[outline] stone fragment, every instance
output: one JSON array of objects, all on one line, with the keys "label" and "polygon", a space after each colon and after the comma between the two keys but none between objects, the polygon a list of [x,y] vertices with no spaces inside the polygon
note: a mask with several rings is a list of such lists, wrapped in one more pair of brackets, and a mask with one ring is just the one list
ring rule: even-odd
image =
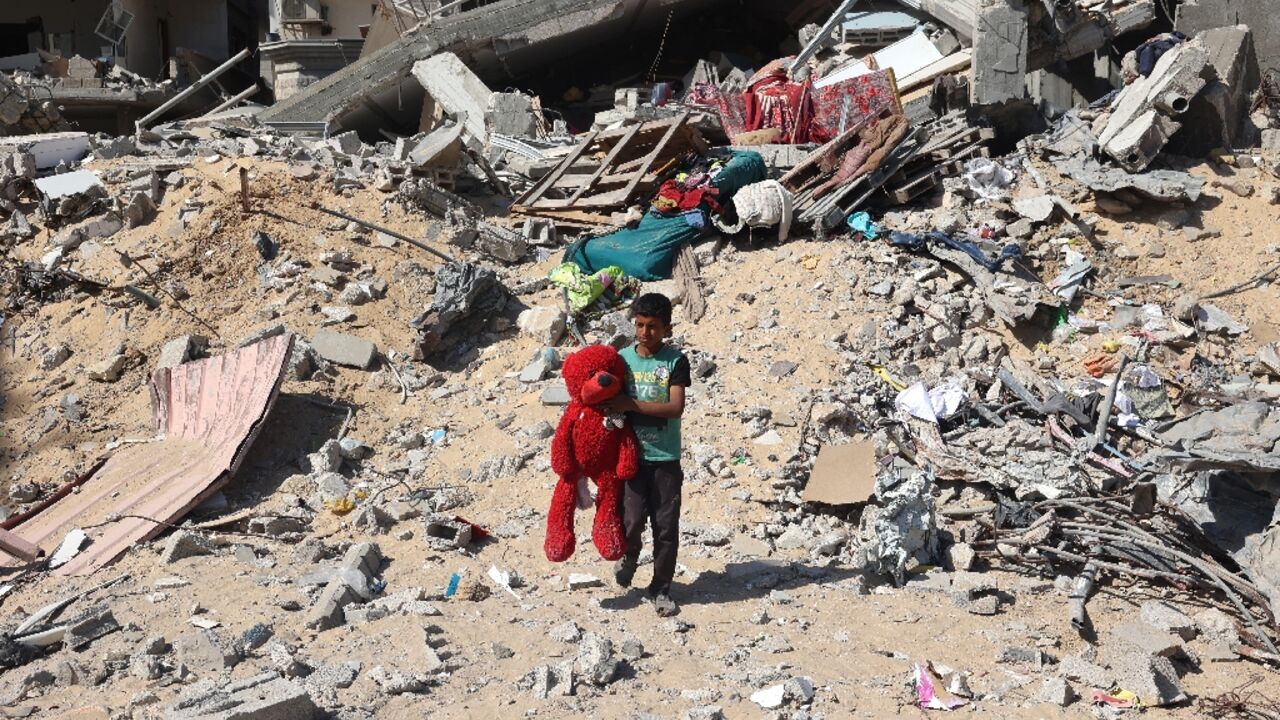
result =
[{"label": "stone fragment", "polygon": [[54,370],[67,360],[72,354],[71,350],[66,344],[59,344],[45,352],[41,357],[40,365],[40,369],[46,371]]},{"label": "stone fragment", "polygon": [[1076,694],[1067,682],[1061,678],[1046,678],[1042,684],[1038,697],[1039,702],[1055,705],[1061,707],[1066,707],[1075,699]]},{"label": "stone fragment", "polygon": [[612,642],[607,638],[595,633],[587,633],[583,636],[579,649],[576,668],[584,680],[592,685],[601,686],[605,685],[612,681],[616,675],[619,662],[614,656]]},{"label": "stone fragment", "polygon": [[528,309],[520,313],[517,320],[517,325],[521,331],[533,337],[545,346],[554,347],[563,336],[566,329],[566,316],[563,310],[555,307],[538,307]]},{"label": "stone fragment", "polygon": [[208,346],[208,340],[205,336],[193,335],[185,335],[174,339],[164,345],[161,350],[159,358],[156,364],[156,369],[173,368],[197,357]]},{"label": "stone fragment", "polygon": [[215,544],[205,535],[178,529],[167,540],[161,553],[161,563],[170,564],[186,558],[215,554],[217,549]]},{"label": "stone fragment", "polygon": [[87,370],[89,379],[93,381],[111,383],[116,382],[120,378],[128,359],[123,354],[112,357],[90,366]]},{"label": "stone fragment", "polygon": [[336,364],[367,370],[373,366],[377,353],[377,349],[374,343],[352,335],[326,330],[319,330],[311,342],[316,353],[323,359]]},{"label": "stone fragment", "polygon": [[196,628],[178,637],[173,644],[177,661],[198,674],[207,673],[216,673],[232,668],[239,663],[240,658],[230,644],[225,642],[214,629]]},{"label": "stone fragment", "polygon": [[602,587],[604,584],[598,577],[589,574],[573,573],[568,577],[568,588],[571,590],[578,590],[598,587]]}]

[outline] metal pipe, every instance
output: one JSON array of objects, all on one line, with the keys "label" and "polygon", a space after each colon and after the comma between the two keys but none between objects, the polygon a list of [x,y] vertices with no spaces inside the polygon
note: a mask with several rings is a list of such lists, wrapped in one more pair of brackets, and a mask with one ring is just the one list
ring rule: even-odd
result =
[{"label": "metal pipe", "polygon": [[455,259],[441,252],[434,249],[419,241],[397,232],[341,212],[324,207],[317,203],[311,203],[310,208],[360,225],[365,227],[388,235],[404,241],[422,249],[450,263],[457,263]]},{"label": "metal pipe", "polygon": [[187,88],[138,121],[135,126],[136,132],[141,132],[145,127],[184,100],[205,87],[241,61],[250,56],[250,50],[245,48],[191,85]]},{"label": "metal pipe", "polygon": [[202,115],[201,118],[206,118],[228,109],[256,94],[261,90],[260,86],[255,82],[253,85],[228,99],[224,102]]}]

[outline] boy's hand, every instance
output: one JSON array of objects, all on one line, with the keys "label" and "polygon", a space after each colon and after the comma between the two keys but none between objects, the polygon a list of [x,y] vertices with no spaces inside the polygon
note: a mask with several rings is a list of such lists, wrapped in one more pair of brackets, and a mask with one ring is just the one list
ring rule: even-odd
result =
[{"label": "boy's hand", "polygon": [[601,407],[608,411],[615,412],[636,412],[638,409],[636,402],[628,396],[620,394],[601,403]]}]

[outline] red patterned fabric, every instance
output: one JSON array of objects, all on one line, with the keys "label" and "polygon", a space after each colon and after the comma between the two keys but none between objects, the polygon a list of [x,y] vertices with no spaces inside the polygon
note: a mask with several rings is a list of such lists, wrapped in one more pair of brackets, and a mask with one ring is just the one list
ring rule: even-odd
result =
[{"label": "red patterned fabric", "polygon": [[874,117],[887,108],[898,108],[898,98],[886,71],[877,71],[821,88],[815,88],[810,80],[800,83],[790,81],[786,72],[787,60],[775,60],[752,76],[746,93],[725,94],[713,85],[703,83],[694,87],[686,101],[716,109],[726,132],[730,137],[766,128],[778,129],[782,135],[778,142],[792,144],[827,142],[867,117]]}]

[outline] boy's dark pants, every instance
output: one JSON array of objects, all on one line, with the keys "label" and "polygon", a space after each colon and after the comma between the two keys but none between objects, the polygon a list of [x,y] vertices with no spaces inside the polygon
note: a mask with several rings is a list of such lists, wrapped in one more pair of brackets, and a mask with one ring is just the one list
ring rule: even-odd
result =
[{"label": "boy's dark pants", "polygon": [[623,501],[624,509],[624,529],[626,537],[626,559],[633,564],[637,562],[642,548],[642,537],[646,522],[651,524],[654,541],[654,572],[649,588],[649,595],[665,595],[669,593],[676,566],[680,533],[679,522],[683,477],[679,460],[667,462],[641,462],[636,476],[626,482]]}]

